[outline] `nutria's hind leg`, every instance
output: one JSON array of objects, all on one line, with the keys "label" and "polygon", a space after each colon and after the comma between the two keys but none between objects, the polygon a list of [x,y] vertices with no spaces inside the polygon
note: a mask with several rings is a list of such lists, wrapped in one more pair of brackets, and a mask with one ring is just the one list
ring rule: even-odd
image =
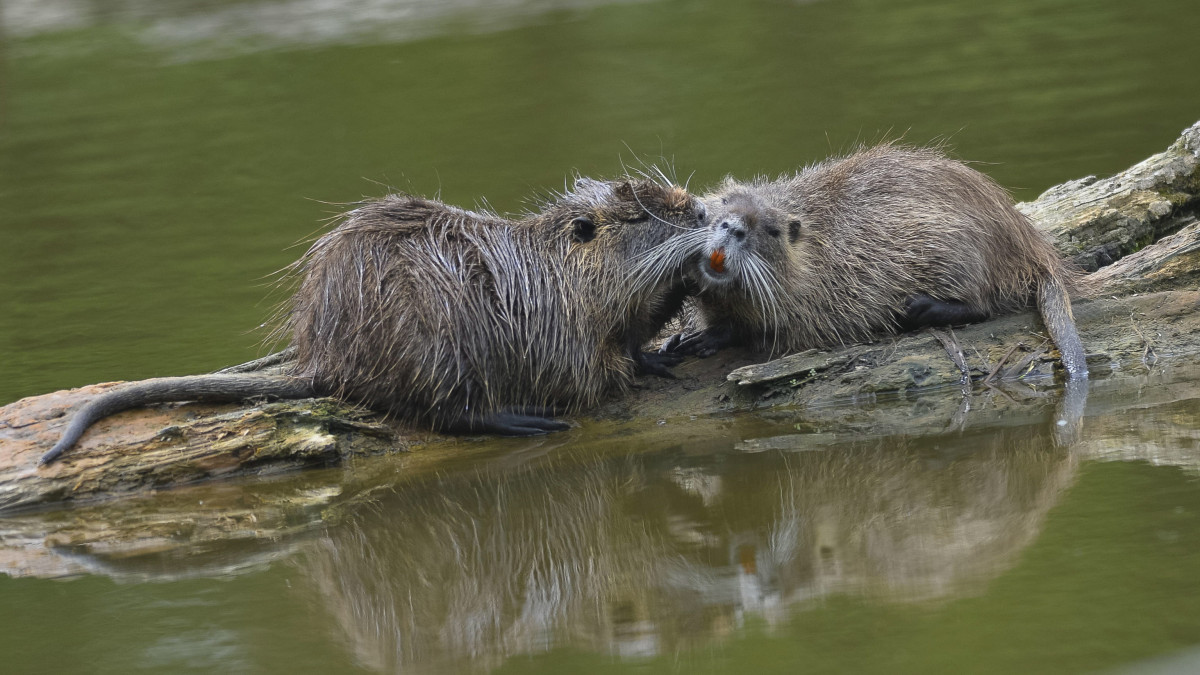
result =
[{"label": "nutria's hind leg", "polygon": [[702,358],[710,356],[734,343],[732,327],[727,325],[720,325],[710,327],[698,332],[687,334],[677,334],[668,339],[660,349],[660,354],[687,355],[692,355]]},{"label": "nutria's hind leg", "polygon": [[530,436],[565,430],[571,428],[568,423],[538,415],[529,415],[512,412],[499,412],[481,417],[464,417],[446,424],[441,430],[449,433],[460,434],[493,434],[503,436]]},{"label": "nutria's hind leg", "polygon": [[974,308],[960,301],[942,301],[923,294],[918,294],[908,298],[905,302],[905,307],[898,319],[899,326],[902,331],[911,331],[930,326],[960,325],[979,322],[989,318],[988,313]]}]

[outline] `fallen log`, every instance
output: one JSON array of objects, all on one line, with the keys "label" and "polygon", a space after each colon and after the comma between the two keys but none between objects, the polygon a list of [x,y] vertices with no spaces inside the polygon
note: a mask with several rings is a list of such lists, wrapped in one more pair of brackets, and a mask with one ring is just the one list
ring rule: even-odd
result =
[{"label": "fallen log", "polygon": [[1019,204],[1018,208],[1028,215],[1038,227],[1050,235],[1061,252],[1089,273],[1110,264],[1195,220],[1197,215],[1197,196],[1200,192],[1200,122],[1187,129],[1165,152],[1154,155],[1126,170],[1105,179],[1090,176],[1064,183],[1049,189],[1032,202]]},{"label": "fallen log", "polygon": [[[71,413],[115,382],[23,399],[0,409],[0,511],[10,513],[58,502],[82,503],[218,479],[261,476],[302,468],[337,465],[352,457],[424,447],[447,440],[434,434],[401,429],[366,411],[329,399],[245,405],[168,405],[122,413],[100,422],[59,462],[39,468],[36,461],[61,433]],[[1075,314],[1094,378],[1168,358],[1181,361],[1200,359],[1199,291],[1194,290],[1200,244],[1200,126],[1197,122],[1167,150],[1103,181],[1091,177],[1058,185],[1021,208],[1052,236],[1061,250],[1089,270],[1108,265],[1091,276],[1101,293],[1090,301],[1076,302]],[[823,405],[836,402],[872,402],[881,397],[913,399],[920,393],[948,386],[953,395],[938,398],[945,420],[963,420],[963,377],[994,389],[1016,381],[1036,383],[1035,391],[1049,386],[1057,360],[1035,313],[1027,312],[943,333],[921,332],[823,352],[811,351],[764,363],[762,355],[733,350],[677,367],[678,380],[644,379],[633,393],[594,412],[592,419],[664,419],[784,406],[798,407],[790,417],[834,428],[852,423],[853,409]],[[276,367],[284,356],[250,364],[240,370]],[[910,415],[896,424],[918,424],[923,417]]]}]

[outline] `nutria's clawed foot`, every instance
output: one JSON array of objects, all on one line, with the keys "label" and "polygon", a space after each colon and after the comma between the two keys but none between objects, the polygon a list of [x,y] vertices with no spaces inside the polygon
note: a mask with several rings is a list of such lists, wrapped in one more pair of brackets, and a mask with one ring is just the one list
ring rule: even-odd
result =
[{"label": "nutria's clawed foot", "polygon": [[660,354],[687,355],[692,355],[702,358],[706,358],[729,346],[733,343],[732,329],[727,326],[714,326],[701,331],[688,334],[677,334],[668,339],[660,349]]}]

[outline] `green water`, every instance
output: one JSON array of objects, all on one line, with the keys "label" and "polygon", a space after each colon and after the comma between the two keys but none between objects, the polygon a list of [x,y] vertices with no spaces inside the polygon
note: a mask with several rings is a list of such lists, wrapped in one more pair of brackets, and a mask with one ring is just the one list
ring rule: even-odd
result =
[{"label": "green water", "polygon": [[[1200,59],[1200,14],[1192,0],[951,2],[537,2],[316,2],[0,0],[0,402],[90,382],[208,371],[260,355],[272,273],[290,263],[338,206],[395,187],[470,207],[483,201],[508,212],[575,173],[605,177],[641,161],[667,163],[701,189],[722,176],[785,172],[861,141],[902,136],[916,143],[944,140],[1025,200],[1063,180],[1117,171],[1165,147],[1200,116],[1193,70]],[[193,556],[78,561],[72,581],[0,575],[0,672],[533,672],[646,670],[652,672],[1077,672],[1185,660],[1200,643],[1200,497],[1193,426],[1200,386],[1139,408],[1134,394],[1152,382],[1128,384],[1128,406],[1091,402],[1081,448],[1055,447],[1044,410],[968,426],[963,435],[854,439],[747,453],[746,436],[776,436],[753,420],[715,426],[710,442],[679,444],[638,428],[607,438],[578,433],[548,446],[500,441],[489,460],[370,479],[385,493],[284,541],[260,564],[240,565],[247,553],[215,542]]]},{"label": "green water", "polygon": [[[833,432],[797,433],[787,412],[723,419],[675,420],[645,428],[593,424],[546,439],[512,439],[481,445],[455,460],[420,464],[418,454],[372,457],[342,469],[281,477],[272,483],[209,484],[87,510],[90,527],[119,527],[136,518],[168,534],[169,545],[151,540],[139,550],[71,545],[71,511],[8,518],[0,547],[0,641],[4,672],[235,672],[258,673],[391,672],[471,673],[646,672],[1064,673],[1131,668],[1136,672],[1194,672],[1200,661],[1200,435],[1200,370],[1107,379],[1093,384],[1081,430],[1068,447],[1055,441],[1054,397],[1014,413],[983,392],[974,397],[970,425],[962,431],[883,435]],[[233,541],[207,538],[204,524],[273,492],[314,490],[337,485],[342,495],[310,518],[294,514],[290,531]],[[22,541],[10,532],[51,532],[16,556]],[[887,416],[901,403],[880,403],[870,412]]]}]

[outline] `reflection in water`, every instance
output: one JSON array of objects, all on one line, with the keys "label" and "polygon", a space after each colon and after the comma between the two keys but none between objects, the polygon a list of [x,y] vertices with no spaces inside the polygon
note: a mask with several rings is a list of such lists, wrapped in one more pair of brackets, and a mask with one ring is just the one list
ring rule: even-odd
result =
[{"label": "reflection in water", "polygon": [[1074,379],[1066,382],[1056,407],[1055,414],[1054,438],[1056,445],[1066,448],[1075,445],[1080,441],[1083,429],[1083,418],[1086,407],[1088,393],[1090,386],[1090,379]]},{"label": "reflection in water", "polygon": [[665,653],[726,634],[750,615],[774,625],[805,602],[834,593],[863,594],[894,601],[930,600],[977,591],[1036,537],[1045,514],[1074,476],[1076,460],[1040,429],[1027,427],[914,442],[892,439],[813,453],[800,441],[794,450],[693,456],[680,452],[588,461],[567,451],[541,464],[405,483],[334,528],[304,558],[303,567],[359,662],[380,671],[492,669],[509,656],[567,645],[624,657]]},{"label": "reflection in water", "polygon": [[[1196,633],[1194,574],[1200,532],[1195,383],[1147,379],[1094,382],[1079,443],[1068,449],[1054,444],[1058,419],[1025,408],[1024,426],[1004,410],[976,405],[966,433],[872,435],[869,428],[797,435],[780,414],[689,421],[688,436],[595,426],[564,441],[484,443],[470,458],[448,451],[444,460],[377,457],[316,479],[165,492],[131,502],[0,519],[0,574],[47,575],[63,563],[86,578],[65,585],[33,579],[0,579],[5,601],[19,609],[2,632],[15,644],[36,641],[82,645],[60,670],[74,673],[105,648],[111,655],[95,672],[129,672],[128,653],[159,669],[187,663],[242,671],[251,662],[343,673],[355,663],[380,672],[486,672],[517,656],[563,648],[537,667],[574,662],[611,670],[613,661],[661,667],[719,659],[748,667],[811,662],[853,672],[893,672],[895,651],[918,672],[944,670],[947,663],[975,657],[980,634],[999,644],[984,653],[1007,673],[1070,660],[1093,669],[1186,646]],[[281,508],[339,475],[347,489],[297,509]],[[319,606],[313,620],[297,618],[296,601]],[[124,582],[119,603],[101,576]],[[15,671],[36,672],[43,661],[19,661]],[[211,575],[237,581],[217,584],[193,579]],[[1127,627],[1131,610],[1150,619]],[[1088,657],[1100,637],[1105,657]],[[864,649],[889,656],[864,662]],[[92,625],[72,620],[89,615],[103,617]],[[124,544],[114,533],[142,534]]]}]

